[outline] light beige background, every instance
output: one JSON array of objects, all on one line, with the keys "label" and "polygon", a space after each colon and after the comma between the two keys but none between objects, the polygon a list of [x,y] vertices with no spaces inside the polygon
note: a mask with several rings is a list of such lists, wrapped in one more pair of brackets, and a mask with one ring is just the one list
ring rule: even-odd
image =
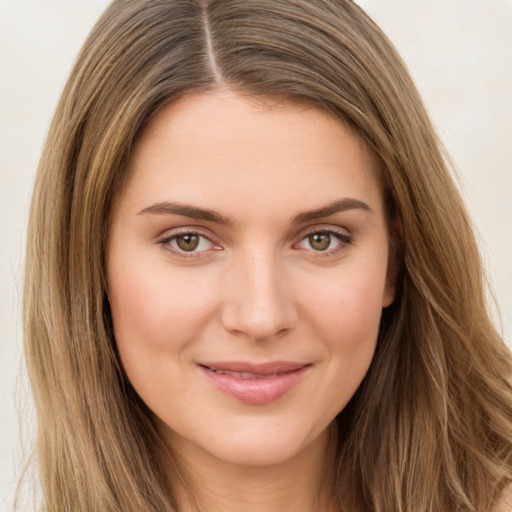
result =
[{"label": "light beige background", "polygon": [[[502,312],[502,329],[508,344],[512,344],[512,0],[360,0],[360,4],[369,11],[393,40],[409,66],[437,127],[459,170],[459,182],[478,229],[482,249]],[[0,0],[0,327],[0,511],[10,512],[15,481],[23,459],[19,436],[20,428],[30,432],[32,420],[24,408],[18,424],[14,403],[15,379],[20,373],[20,323],[19,316],[25,229],[31,188],[39,154],[52,112],[78,49],[95,20],[107,4],[107,0]],[[17,400],[22,404],[27,402],[26,383],[21,379]]]}]

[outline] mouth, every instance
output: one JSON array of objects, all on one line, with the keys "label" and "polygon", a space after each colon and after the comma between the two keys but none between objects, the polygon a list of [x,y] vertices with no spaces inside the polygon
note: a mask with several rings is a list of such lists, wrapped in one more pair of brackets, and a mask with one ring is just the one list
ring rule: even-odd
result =
[{"label": "mouth", "polygon": [[309,370],[312,364],[292,362],[283,362],[279,361],[260,364],[255,364],[244,362],[199,363],[198,367],[214,386],[223,393],[239,401],[252,405],[265,405],[280,399],[293,390],[300,382]]}]

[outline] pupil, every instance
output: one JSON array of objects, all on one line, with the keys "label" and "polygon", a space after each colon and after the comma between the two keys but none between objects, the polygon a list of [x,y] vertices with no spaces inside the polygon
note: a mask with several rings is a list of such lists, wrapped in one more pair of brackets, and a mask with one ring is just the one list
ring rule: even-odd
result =
[{"label": "pupil", "polygon": [[312,248],[319,251],[323,251],[327,249],[330,245],[331,239],[330,235],[325,233],[317,233],[309,236],[309,241]]},{"label": "pupil", "polygon": [[192,234],[180,235],[182,236],[177,237],[177,244],[179,248],[185,251],[192,251],[198,247],[199,243],[199,236]]}]

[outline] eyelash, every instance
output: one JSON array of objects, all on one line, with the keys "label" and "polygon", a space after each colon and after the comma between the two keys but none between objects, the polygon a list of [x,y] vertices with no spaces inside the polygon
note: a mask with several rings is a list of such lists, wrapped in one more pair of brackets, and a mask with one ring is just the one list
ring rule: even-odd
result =
[{"label": "eyelash", "polygon": [[337,254],[342,251],[346,250],[346,246],[352,244],[353,240],[352,236],[340,231],[328,228],[320,229],[316,228],[302,235],[299,241],[294,244],[294,246],[306,240],[312,235],[321,234],[328,235],[335,238],[339,242],[335,248],[315,251],[314,249],[310,249],[311,255],[316,258],[328,257]]},{"label": "eyelash", "polygon": [[[210,237],[199,231],[192,229],[188,229],[177,232],[158,240],[157,242],[163,249],[176,255],[181,258],[188,259],[192,259],[197,258],[202,256],[205,251],[192,251],[188,252],[174,248],[170,248],[170,243],[180,237],[188,235],[194,235],[198,237],[207,241],[214,246],[217,245],[212,241]],[[221,250],[220,248],[214,250]]]},{"label": "eyelash", "polygon": [[[314,249],[303,249],[312,253],[312,256],[316,258],[327,257],[338,253],[346,249],[346,246],[352,244],[353,240],[352,236],[337,230],[325,228],[317,228],[302,234],[299,240],[292,245],[295,247],[312,235],[321,234],[328,235],[337,239],[339,243],[335,248],[315,251]],[[208,251],[192,251],[188,252],[174,248],[170,248],[170,243],[179,237],[189,235],[193,235],[206,240],[214,246],[219,247],[213,250],[223,250],[212,241],[210,237],[199,231],[192,229],[188,229],[173,234],[157,240],[157,244],[161,246],[164,250],[171,252],[181,258],[187,259],[198,258]]]}]

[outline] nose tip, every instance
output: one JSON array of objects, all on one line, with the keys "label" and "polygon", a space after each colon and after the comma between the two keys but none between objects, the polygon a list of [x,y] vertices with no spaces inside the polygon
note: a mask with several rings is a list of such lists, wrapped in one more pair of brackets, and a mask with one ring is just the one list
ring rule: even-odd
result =
[{"label": "nose tip", "polygon": [[226,329],[232,332],[245,335],[255,341],[262,341],[279,336],[291,329],[292,324],[287,317],[292,317],[284,311],[269,311],[268,304],[262,308],[252,307],[248,307],[247,302],[243,303],[235,304],[228,308],[225,308],[223,322]]},{"label": "nose tip", "polygon": [[222,313],[222,321],[225,328],[231,332],[244,335],[255,341],[261,341],[280,336],[294,328],[298,320],[297,312],[286,276],[273,265],[253,261],[253,265],[245,265],[242,271],[237,274],[236,285],[230,288]]}]

